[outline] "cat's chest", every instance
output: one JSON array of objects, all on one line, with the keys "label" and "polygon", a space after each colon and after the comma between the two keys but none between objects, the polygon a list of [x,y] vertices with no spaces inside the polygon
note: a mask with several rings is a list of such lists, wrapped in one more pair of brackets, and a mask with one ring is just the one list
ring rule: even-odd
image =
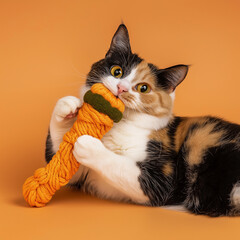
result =
[{"label": "cat's chest", "polygon": [[149,140],[149,138],[150,130],[140,128],[136,126],[130,122],[126,121],[121,121],[121,122],[117,124],[104,136],[102,140],[105,146],[110,150],[116,153],[117,154],[123,155],[130,158],[135,161],[141,161],[145,159],[147,154],[146,152],[147,144]]}]

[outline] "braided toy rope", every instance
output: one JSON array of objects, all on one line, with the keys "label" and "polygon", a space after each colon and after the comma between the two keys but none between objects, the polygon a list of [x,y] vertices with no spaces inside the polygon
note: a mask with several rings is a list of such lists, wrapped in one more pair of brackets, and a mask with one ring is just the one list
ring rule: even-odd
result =
[{"label": "braided toy rope", "polygon": [[74,144],[79,136],[86,135],[90,135],[96,138],[100,139],[113,127],[113,122],[117,122],[121,120],[124,109],[124,105],[120,99],[116,97],[101,83],[98,83],[93,85],[89,91],[85,94],[83,106],[79,110],[77,119],[70,131],[65,134],[57,152],[53,157],[46,167],[37,169],[33,175],[26,180],[23,186],[23,196],[30,206],[41,207],[45,206],[49,202],[56,191],[62,186],[66,185],[77,171],[79,167],[79,164],[74,157],[72,151],[74,147]]}]

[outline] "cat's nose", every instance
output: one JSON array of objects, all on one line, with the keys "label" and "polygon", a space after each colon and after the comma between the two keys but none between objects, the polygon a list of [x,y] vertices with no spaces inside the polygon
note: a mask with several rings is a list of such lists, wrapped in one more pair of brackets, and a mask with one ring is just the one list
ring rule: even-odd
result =
[{"label": "cat's nose", "polygon": [[120,84],[117,85],[118,89],[118,95],[124,92],[127,92],[128,90],[128,88]]}]

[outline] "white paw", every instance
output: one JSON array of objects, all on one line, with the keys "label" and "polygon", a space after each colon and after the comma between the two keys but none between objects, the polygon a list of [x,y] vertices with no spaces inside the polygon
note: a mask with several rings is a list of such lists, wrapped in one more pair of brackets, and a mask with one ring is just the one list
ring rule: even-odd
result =
[{"label": "white paw", "polygon": [[101,157],[104,152],[105,148],[106,149],[100,140],[91,136],[87,135],[83,135],[78,138],[74,146],[73,154],[77,161],[86,166],[90,167],[95,165]]},{"label": "white paw", "polygon": [[67,96],[58,100],[54,110],[55,118],[58,122],[61,122],[66,119],[71,119],[76,117],[79,109],[81,107],[81,103],[80,99],[77,98],[72,96]]}]

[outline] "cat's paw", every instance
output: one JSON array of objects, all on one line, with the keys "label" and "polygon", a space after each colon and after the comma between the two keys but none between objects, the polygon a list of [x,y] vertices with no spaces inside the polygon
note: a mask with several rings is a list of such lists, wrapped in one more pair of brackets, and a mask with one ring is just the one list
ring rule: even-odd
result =
[{"label": "cat's paw", "polygon": [[61,122],[64,120],[66,120],[74,118],[77,116],[79,108],[81,107],[81,103],[80,99],[77,98],[72,96],[67,96],[58,100],[58,101],[54,109],[54,115],[55,119],[59,122]]},{"label": "cat's paw", "polygon": [[105,148],[102,142],[98,139],[88,135],[83,135],[78,138],[74,146],[73,152],[74,156],[78,162],[88,167],[93,167],[98,162],[102,155],[104,155]]}]

